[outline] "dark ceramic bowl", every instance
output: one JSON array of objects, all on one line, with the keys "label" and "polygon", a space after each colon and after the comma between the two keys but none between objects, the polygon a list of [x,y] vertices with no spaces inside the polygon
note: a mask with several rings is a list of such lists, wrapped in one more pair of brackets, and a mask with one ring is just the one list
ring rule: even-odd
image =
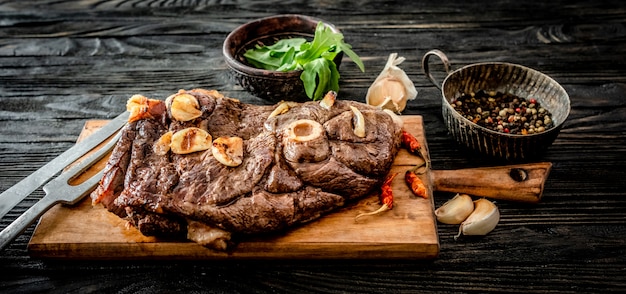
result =
[{"label": "dark ceramic bowl", "polygon": [[[258,44],[270,45],[281,39],[293,37],[303,37],[309,40],[313,39],[317,24],[321,21],[334,32],[340,33],[332,24],[313,17],[301,15],[278,15],[255,20],[247,23],[237,28],[228,35],[223,44],[223,54],[232,78],[247,91],[258,97],[276,102],[284,100],[295,101],[305,101],[309,100],[304,91],[303,83],[300,79],[301,71],[294,71],[284,72],[267,70],[256,68],[247,63],[243,55],[247,50],[253,48]],[[335,59],[335,64],[339,67],[343,53],[339,52]]]},{"label": "dark ceramic bowl", "polygon": [[[524,66],[508,63],[499,63],[493,62],[472,64],[450,72],[450,64],[444,53],[438,50],[431,50],[425,54],[422,60],[422,65],[424,72],[431,82],[442,90],[442,112],[444,121],[449,131],[457,142],[481,154],[510,161],[523,161],[537,158],[542,155],[557,137],[570,111],[570,99],[563,87],[550,77],[540,72]],[[479,125],[469,120],[457,112],[450,103],[465,93],[477,92],[480,90],[507,93],[521,97],[533,97],[547,110],[551,113],[554,126],[543,132],[531,134],[510,134],[494,131]],[[436,82],[429,69],[429,56],[437,56],[442,60],[448,74],[441,85]]]}]

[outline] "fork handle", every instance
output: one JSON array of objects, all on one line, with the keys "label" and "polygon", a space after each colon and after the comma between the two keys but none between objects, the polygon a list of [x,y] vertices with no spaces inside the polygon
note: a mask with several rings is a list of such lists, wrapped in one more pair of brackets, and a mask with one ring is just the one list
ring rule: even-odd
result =
[{"label": "fork handle", "polygon": [[54,205],[60,201],[52,199],[51,197],[44,197],[37,202],[21,215],[14,221],[3,230],[0,233],[0,250],[3,249],[19,235],[23,232],[36,220],[46,211]]},{"label": "fork handle", "polygon": [[470,168],[458,170],[447,170],[433,171],[434,190],[448,192],[465,193],[476,196],[512,201],[531,203],[538,203],[542,197],[544,186],[552,166],[551,162],[533,163],[503,166]]}]

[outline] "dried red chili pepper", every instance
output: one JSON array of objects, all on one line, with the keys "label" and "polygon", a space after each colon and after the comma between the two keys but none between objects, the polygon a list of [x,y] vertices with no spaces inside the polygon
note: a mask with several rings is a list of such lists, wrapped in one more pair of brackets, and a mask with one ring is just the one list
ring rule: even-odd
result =
[{"label": "dried red chili pepper", "polygon": [[421,149],[421,145],[417,139],[411,134],[405,130],[403,128],[401,138],[401,145],[411,153],[417,155],[421,157],[422,156]]},{"label": "dried red chili pepper", "polygon": [[389,174],[383,183],[381,187],[381,193],[379,197],[380,200],[384,207],[385,204],[390,210],[393,206],[393,193],[391,184],[397,173],[392,173],[394,174]]},{"label": "dried red chili pepper", "polygon": [[410,133],[403,129],[402,131],[401,138],[401,145],[406,149],[412,154],[416,155],[423,159],[425,162],[425,167],[427,168],[429,167],[429,163],[427,159],[422,152],[421,144],[419,142],[416,137],[415,137]]},{"label": "dried red chili pepper", "polygon": [[417,196],[424,198],[428,198],[426,187],[422,180],[416,175],[414,171],[416,169],[411,169],[413,170],[407,170],[405,174],[405,181],[409,187],[412,192]]},{"label": "dried red chili pepper", "polygon": [[379,196],[379,199],[382,204],[378,210],[372,212],[359,214],[355,218],[355,222],[359,218],[364,216],[375,215],[388,210],[392,209],[393,205],[393,199],[392,182],[395,177],[398,173],[392,173],[394,174],[389,174],[381,186],[381,192]]}]

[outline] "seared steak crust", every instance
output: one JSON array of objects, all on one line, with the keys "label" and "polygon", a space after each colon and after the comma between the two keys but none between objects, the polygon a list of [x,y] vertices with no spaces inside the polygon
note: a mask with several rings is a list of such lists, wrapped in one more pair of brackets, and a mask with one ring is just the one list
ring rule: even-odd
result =
[{"label": "seared steak crust", "polygon": [[[365,104],[338,100],[329,110],[314,102],[297,104],[289,103],[289,111],[270,117],[276,106],[254,106],[221,96],[218,92],[197,89],[178,92],[190,94],[197,99],[201,115],[188,121],[179,121],[173,118],[169,105],[170,100],[153,102],[144,116],[128,124],[123,130],[123,134],[107,164],[103,178],[91,196],[94,204],[101,203],[110,211],[127,220],[146,235],[178,237],[186,235],[188,224],[200,222],[210,227],[238,234],[256,234],[280,230],[318,218],[325,213],[344,205],[347,200],[367,195],[382,182],[390,168],[400,143],[400,129],[388,114]],[[211,153],[211,149],[185,154],[156,152],[155,146],[164,134],[178,131],[194,126],[206,131],[214,138],[225,136],[235,136],[243,139],[243,160],[239,166],[225,166]],[[306,145],[292,144],[287,128],[299,119],[312,122],[322,130],[317,149]],[[366,136],[360,137],[354,134],[354,119],[350,106],[358,107],[365,119]],[[188,235],[195,241],[199,237]]]}]

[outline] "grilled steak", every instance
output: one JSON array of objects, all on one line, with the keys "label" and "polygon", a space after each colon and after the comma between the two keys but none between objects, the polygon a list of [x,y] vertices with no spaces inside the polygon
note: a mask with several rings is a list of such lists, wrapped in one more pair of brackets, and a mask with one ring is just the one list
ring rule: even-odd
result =
[{"label": "grilled steak", "polygon": [[[173,238],[187,238],[207,246],[224,249],[229,245],[231,234],[246,235],[273,232],[313,220],[353,199],[367,195],[380,185],[388,172],[399,147],[401,127],[395,124],[389,114],[368,105],[352,101],[335,100],[331,92],[321,104],[317,102],[295,103],[286,102],[272,106],[249,105],[223,96],[215,91],[196,89],[188,91],[182,90],[163,101],[136,95],[129,99],[128,107],[131,117],[105,168],[105,173],[97,188],[91,195],[93,204],[101,203],[111,212],[128,221],[146,235]],[[365,132],[358,133],[359,124]]]}]

